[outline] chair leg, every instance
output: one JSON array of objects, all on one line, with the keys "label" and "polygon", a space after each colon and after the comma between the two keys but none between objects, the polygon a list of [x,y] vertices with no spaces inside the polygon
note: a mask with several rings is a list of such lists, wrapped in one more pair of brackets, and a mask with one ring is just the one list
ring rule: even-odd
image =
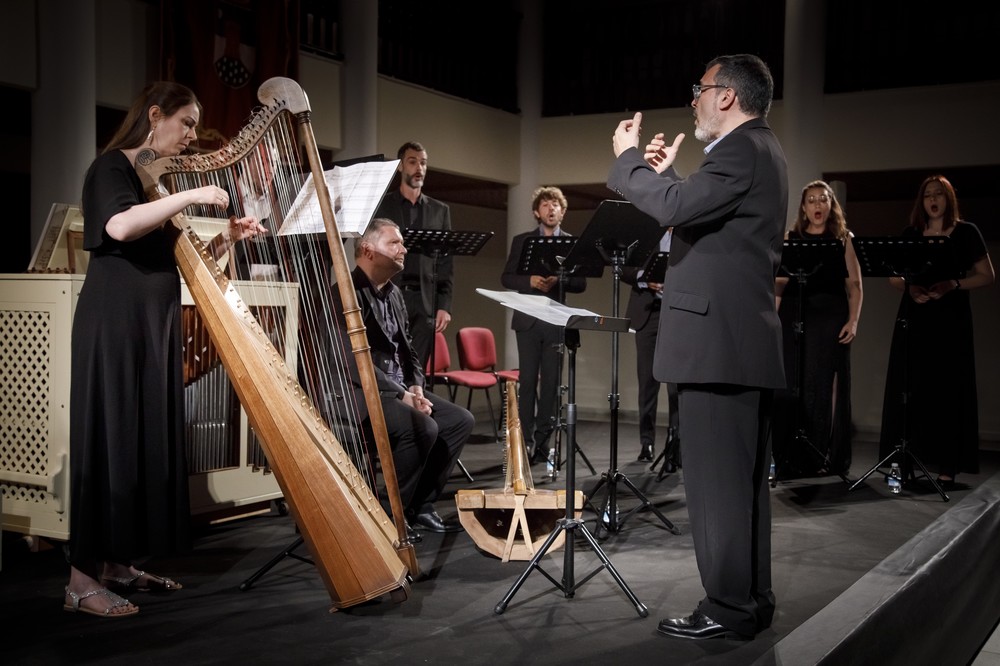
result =
[{"label": "chair leg", "polygon": [[495,442],[500,440],[499,430],[493,407],[492,406],[492,402],[488,388],[485,392],[488,405],[489,412],[494,432]]},{"label": "chair leg", "polygon": [[[495,441],[499,441],[500,440],[498,425],[492,405],[492,398],[491,400],[489,389],[485,388],[484,393],[488,404],[488,408],[494,433]],[[471,402],[473,390],[470,386],[468,393],[466,410],[471,411]]]}]

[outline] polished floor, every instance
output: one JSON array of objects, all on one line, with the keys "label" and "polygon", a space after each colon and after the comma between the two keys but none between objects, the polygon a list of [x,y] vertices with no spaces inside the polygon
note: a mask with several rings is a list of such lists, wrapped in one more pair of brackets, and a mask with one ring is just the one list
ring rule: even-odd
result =
[{"label": "polished floor", "polygon": [[[297,538],[292,520],[278,511],[201,528],[192,554],[143,564],[148,569],[183,581],[184,591],[132,596],[142,611],[134,618],[110,620],[62,612],[62,590],[67,574],[59,544],[40,543],[32,552],[18,535],[4,534],[0,586],[3,662],[13,664],[97,663],[102,664],[463,664],[794,664],[791,648],[822,621],[842,632],[866,620],[849,602],[884,563],[921,540],[916,539],[988,489],[1000,467],[1000,451],[983,450],[981,474],[962,478],[968,487],[950,492],[947,503],[929,486],[915,484],[892,496],[881,474],[874,474],[852,491],[838,476],[783,480],[773,490],[773,575],[778,608],[772,627],[750,642],[676,640],[656,634],[659,618],[687,614],[702,595],[685,511],[683,471],[663,476],[634,460],[638,449],[635,425],[618,426],[619,463],[611,468],[609,423],[587,423],[577,426],[576,488],[589,492],[603,476],[617,469],[623,476],[613,485],[623,520],[619,533],[598,533],[596,513],[586,510],[583,525],[595,538],[596,550],[580,529],[573,530],[573,557],[554,550],[541,558],[541,568],[559,582],[571,574],[576,589],[568,596],[539,570],[484,554],[467,534],[426,534],[416,548],[422,572],[401,604],[386,598],[331,613],[329,595],[312,565],[286,557],[246,591],[239,590],[242,582]],[[438,511],[454,516],[454,491],[460,488],[501,488],[501,447],[485,434],[488,420],[461,456],[474,481],[455,474]],[[875,444],[855,442],[852,480],[875,464]],[[564,488],[566,470],[552,483],[537,464],[533,469],[536,489]],[[954,646],[955,663],[965,663],[983,647],[988,630],[976,644]],[[995,625],[1000,607],[975,609]],[[664,518],[648,510],[627,514],[647,500]],[[593,498],[600,505],[607,503],[607,482]],[[918,634],[906,639],[917,644],[940,639]],[[860,646],[850,663],[868,663]],[[988,644],[979,664],[991,664]],[[501,614],[495,612],[502,599],[509,602]],[[611,567],[602,567],[601,552]]]}]

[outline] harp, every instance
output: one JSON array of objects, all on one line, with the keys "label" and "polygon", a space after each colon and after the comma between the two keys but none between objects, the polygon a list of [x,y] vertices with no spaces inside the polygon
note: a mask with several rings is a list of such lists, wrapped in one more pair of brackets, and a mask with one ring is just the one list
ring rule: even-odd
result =
[{"label": "harp", "polygon": [[[480,549],[503,560],[530,560],[554,529],[558,520],[566,516],[566,490],[543,490],[534,488],[518,415],[515,380],[507,380],[505,387],[505,468],[505,484],[503,489],[470,490],[458,489],[455,499],[461,523]],[[576,490],[574,494],[574,514],[580,518],[584,502],[583,492]],[[561,549],[565,540],[565,531],[561,531],[549,550]]]},{"label": "harp", "polygon": [[[298,84],[287,78],[270,78],[257,92],[262,105],[235,138],[216,152],[158,159],[152,151],[141,152],[135,163],[149,199],[213,183],[230,191],[233,214],[265,216],[271,232],[262,243],[243,241],[248,266],[269,265],[269,271],[250,271],[249,280],[232,280],[190,225],[192,217],[218,217],[221,212],[192,205],[167,224],[173,236],[175,258],[204,326],[259,440],[301,533],[336,608],[343,608],[388,594],[400,602],[409,594],[408,575],[417,576],[418,566],[412,544],[407,539],[402,506],[365,331],[312,130],[308,100]],[[294,334],[268,320],[281,316],[278,309],[247,306],[246,292],[273,287],[275,282],[297,285],[299,312]],[[322,234],[286,237],[280,231],[306,184],[315,188]],[[358,423],[348,367],[355,363],[366,398],[372,433],[366,436]],[[346,332],[334,324],[332,304],[338,292],[347,324]],[[235,255],[230,254],[228,269],[238,276]]]}]

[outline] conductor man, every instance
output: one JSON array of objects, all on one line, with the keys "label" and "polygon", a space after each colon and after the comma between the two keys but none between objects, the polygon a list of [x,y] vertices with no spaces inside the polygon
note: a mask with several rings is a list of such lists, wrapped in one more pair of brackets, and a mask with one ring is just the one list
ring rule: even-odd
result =
[{"label": "conductor man", "polygon": [[770,509],[769,502],[770,418],[773,390],[784,386],[780,324],[775,307],[774,280],[779,265],[788,197],[785,155],[765,119],[772,101],[773,81],[767,65],[754,55],[730,55],[713,58],[693,91],[695,137],[708,144],[701,168],[684,179],[671,167],[684,137],[681,133],[669,147],[660,133],[640,152],[641,112],[619,124],[613,135],[614,162],[607,185],[673,231],[654,364],[656,379],[677,384],[680,435],[688,510],[697,561],[705,595],[690,616],[661,620],[658,631],[669,636],[692,639],[724,637],[748,640],[771,624],[775,606],[770,569]]}]

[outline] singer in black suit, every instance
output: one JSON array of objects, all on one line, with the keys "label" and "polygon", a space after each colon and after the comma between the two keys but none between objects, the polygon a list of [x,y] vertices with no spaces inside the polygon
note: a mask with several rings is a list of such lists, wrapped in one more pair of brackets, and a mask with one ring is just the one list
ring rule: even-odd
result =
[{"label": "singer in black suit", "polygon": [[[407,253],[404,269],[392,279],[402,290],[409,318],[409,325],[413,346],[424,368],[430,355],[436,331],[444,332],[451,320],[453,288],[453,257],[449,254],[436,258],[428,252]],[[452,230],[449,205],[423,194],[428,162],[427,152],[419,142],[406,142],[398,150],[400,182],[398,190],[387,193],[374,214],[374,218],[386,218],[395,222],[402,230],[419,229]]]},{"label": "singer in black suit", "polygon": [[[564,337],[563,328],[540,320],[524,313],[513,311],[511,325],[516,334],[520,375],[518,407],[524,442],[533,463],[545,463],[548,458],[548,441],[554,430],[559,402],[561,374],[561,348]],[[560,277],[548,271],[546,275],[524,275],[518,273],[518,266],[526,240],[533,237],[571,236],[560,227],[567,207],[567,199],[558,187],[540,187],[533,192],[532,211],[537,225],[535,229],[517,235],[512,239],[510,251],[501,278],[502,285],[523,294],[546,296],[564,304],[567,292],[582,293],[587,285],[584,277]]]},{"label": "singer in black suit", "polygon": [[773,80],[766,64],[753,54],[715,57],[692,92],[696,138],[709,144],[701,168],[684,179],[671,167],[684,137],[682,133],[668,146],[660,133],[640,152],[641,112],[619,124],[612,139],[616,158],[607,185],[665,226],[673,229],[653,371],[658,380],[678,384],[680,435],[688,509],[696,555],[705,595],[691,615],[660,621],[659,632],[682,638],[750,638],[771,624],[775,606],[770,569],[770,516],[768,476],[770,460],[770,413],[774,389],[785,387],[780,324],[775,305],[774,282],[779,264],[788,200],[787,169],[782,149],[766,121],[773,94]]}]

